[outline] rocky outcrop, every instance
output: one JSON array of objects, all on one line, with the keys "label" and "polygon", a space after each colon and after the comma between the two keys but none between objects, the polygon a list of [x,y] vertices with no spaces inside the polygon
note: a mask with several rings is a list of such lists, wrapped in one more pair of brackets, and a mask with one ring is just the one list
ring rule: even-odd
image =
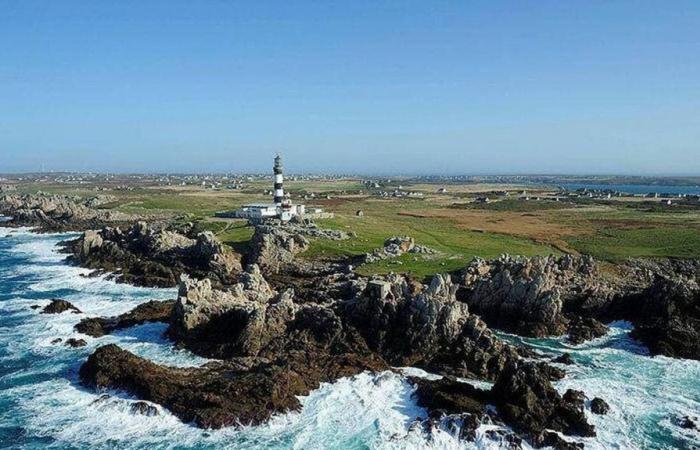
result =
[{"label": "rocky outcrop", "polygon": [[297,308],[291,300],[291,294],[279,295],[270,286],[262,275],[257,265],[250,265],[240,277],[241,281],[225,291],[213,289],[210,280],[195,280],[183,275],[180,283],[178,299],[175,306],[172,324],[169,333],[176,341],[196,352],[211,357],[251,356],[257,354],[263,346],[276,336],[285,332],[284,328],[279,328],[292,319]]},{"label": "rocky outcrop", "polygon": [[392,236],[385,241],[383,247],[366,254],[363,257],[361,263],[371,263],[387,259],[396,258],[406,253],[427,254],[436,254],[436,251],[428,247],[420,245],[416,245],[414,239],[409,236]]},{"label": "rocky outcrop", "polygon": [[565,302],[577,302],[579,298],[594,296],[606,296],[610,294],[597,280],[596,266],[592,258],[571,256],[557,257],[514,258],[507,255],[492,261],[475,259],[459,276],[461,286],[459,297],[466,302],[475,313],[479,314],[492,326],[521,335],[537,337],[566,334],[569,322],[565,314]]},{"label": "rocky outcrop", "polygon": [[634,329],[631,336],[646,344],[653,355],[661,354],[667,356],[679,358],[700,359],[700,288],[696,279],[690,279],[678,277],[672,279],[660,278],[638,298]]},{"label": "rocky outcrop", "polygon": [[49,304],[42,309],[41,314],[59,314],[64,312],[69,311],[73,313],[82,313],[79,309],[69,302],[65,300],[61,299],[53,299]]},{"label": "rocky outcrop", "polygon": [[74,328],[79,332],[94,337],[99,337],[110,334],[114,331],[145,323],[154,322],[170,322],[174,310],[175,302],[174,300],[161,301],[153,300],[139,305],[131,311],[114,317],[106,318],[89,318],[81,320]]},{"label": "rocky outcrop", "polygon": [[126,231],[116,228],[106,227],[99,230],[87,230],[80,238],[66,243],[67,250],[73,255],[69,258],[85,267],[113,272],[116,280],[142,286],[169,287],[176,286],[181,274],[187,273],[197,278],[209,278],[217,286],[233,283],[241,269],[240,256],[221,243],[209,232],[202,232],[193,237],[186,236],[175,231],[152,227],[143,222],[138,222]]},{"label": "rocky outcrop", "polygon": [[500,414],[513,429],[524,435],[537,446],[553,445],[551,441],[556,439],[548,430],[558,431],[568,435],[589,437],[595,435],[594,427],[587,422],[584,410],[584,397],[582,392],[569,390],[562,397],[553,387],[549,381],[549,374],[544,370],[542,365],[523,361],[512,361],[500,373],[491,391],[492,398]]},{"label": "rocky outcrop", "polygon": [[509,359],[517,357],[516,351],[495,337],[479,317],[470,313],[467,305],[456,300],[455,293],[457,286],[453,284],[448,276],[436,275],[428,286],[413,282],[407,277],[392,274],[383,279],[371,280],[361,294],[344,304],[346,320],[358,329],[371,349],[383,355],[392,365],[425,367],[434,371],[476,376],[492,380]]},{"label": "rocky outcrop", "polygon": [[586,318],[577,316],[570,320],[568,327],[568,341],[577,345],[590,340],[606,335],[609,330],[607,326],[594,318],[588,317]]},{"label": "rocky outcrop", "polygon": [[601,415],[605,415],[610,411],[610,406],[602,398],[596,397],[591,400],[590,408],[591,406],[591,411],[595,414]]},{"label": "rocky outcrop", "polygon": [[567,365],[571,365],[575,363],[574,359],[573,358],[570,353],[563,353],[563,354],[551,360],[553,363],[557,363]]},{"label": "rocky outcrop", "polygon": [[298,409],[300,405],[297,396],[305,395],[321,383],[368,370],[381,370],[386,367],[382,361],[371,356],[364,357],[353,355],[307,359],[303,355],[290,353],[281,359],[271,360],[256,358],[241,358],[212,363],[196,368],[176,368],[157,365],[111,344],[97,349],[80,369],[80,377],[84,384],[98,388],[122,389],[140,398],[163,405],[185,422],[193,422],[200,427],[211,428],[242,424],[258,424],[268,419],[274,413]]},{"label": "rocky outcrop", "polygon": [[[322,382],[368,370],[384,370],[396,365],[411,365],[451,376],[475,376],[507,384],[502,377],[503,369],[519,359],[516,349],[498,340],[478,317],[469,313],[468,306],[455,298],[456,285],[446,276],[438,276],[427,286],[398,275],[372,279],[358,278],[349,274],[342,282],[352,285],[346,290],[347,298],[337,298],[327,303],[297,302],[292,290],[277,291],[270,286],[257,266],[251,264],[240,277],[240,281],[224,290],[214,289],[208,279],[199,280],[183,277],[169,332],[176,342],[200,355],[223,359],[198,368],[182,369],[159,366],[113,346],[98,349],[81,369],[82,382],[95,387],[123,389],[139,398],[161,404],[183,419],[207,427],[265,421],[272,413],[299,407],[296,396],[305,394]],[[453,412],[477,425],[485,410],[485,393],[449,383],[455,378],[450,378],[441,385],[425,384],[418,395],[437,415]],[[548,418],[532,423],[514,415],[527,437],[539,437],[539,427],[529,435],[528,425],[553,424],[558,410],[568,413],[561,398],[552,397],[551,401],[538,407]],[[547,380],[563,376],[559,370],[541,364],[537,373],[539,390],[556,392]],[[560,429],[567,432],[574,428],[562,425]],[[569,424],[568,419],[557,419],[563,424]],[[496,397],[489,393],[488,399],[495,401]],[[515,370],[508,377],[517,377]]]},{"label": "rocky outcrop", "polygon": [[698,285],[700,274],[700,260],[630,260],[623,265],[603,270],[591,257],[566,255],[558,258],[554,257],[516,258],[505,256],[493,261],[475,260],[457,276],[460,286],[457,297],[469,305],[471,311],[482,316],[490,326],[521,335],[537,337],[568,334],[570,341],[575,344],[604,335],[608,331],[603,321],[628,320],[636,326],[632,336],[648,345],[652,353],[675,357],[700,359],[700,289]]},{"label": "rocky outcrop", "polygon": [[66,341],[65,345],[66,345],[73,348],[78,348],[83,347],[87,345],[87,343],[84,339],[70,338]]},{"label": "rocky outcrop", "polygon": [[115,211],[92,208],[96,201],[91,198],[86,200],[75,197],[37,193],[39,194],[8,194],[0,197],[0,215],[12,216],[12,220],[5,225],[33,226],[45,231],[65,231],[99,227],[107,223],[121,223],[134,219],[129,215]]},{"label": "rocky outcrop", "polygon": [[250,245],[251,250],[248,256],[248,263],[257,265],[266,273],[277,273],[283,270],[293,262],[296,255],[308,249],[310,243],[302,234],[289,232],[283,227],[272,225],[257,225],[253,236]]},{"label": "rocky outcrop", "polygon": [[[435,380],[413,378],[411,381],[416,385],[415,395],[418,405],[427,409],[432,420],[439,420],[443,427],[458,421],[461,439],[472,441],[476,438],[476,428],[483,423],[507,425],[511,427],[536,447],[553,447],[557,449],[581,448],[578,445],[565,440],[551,430],[558,431],[568,435],[583,436],[595,436],[594,428],[586,420],[583,407],[585,398],[583,392],[570,390],[561,396],[551,386],[545,366],[520,361],[515,369],[510,365],[504,370],[491,390],[478,389],[469,384],[452,377],[445,377]],[[504,431],[506,439],[514,443],[519,442],[519,437]],[[488,408],[487,405],[497,405],[497,411]]]}]

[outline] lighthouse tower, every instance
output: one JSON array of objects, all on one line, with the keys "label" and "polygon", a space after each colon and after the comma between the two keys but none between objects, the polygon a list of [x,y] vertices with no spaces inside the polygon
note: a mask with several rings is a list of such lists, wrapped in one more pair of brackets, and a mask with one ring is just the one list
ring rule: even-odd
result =
[{"label": "lighthouse tower", "polygon": [[281,157],[278,153],[274,160],[273,173],[274,171],[274,203],[279,206],[281,205],[284,199],[283,180],[283,169],[282,164]]}]

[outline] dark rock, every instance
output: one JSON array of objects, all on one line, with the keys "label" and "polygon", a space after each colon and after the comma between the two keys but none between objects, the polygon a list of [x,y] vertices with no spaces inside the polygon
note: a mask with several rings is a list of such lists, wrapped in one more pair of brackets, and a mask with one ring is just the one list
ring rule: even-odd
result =
[{"label": "dark rock", "polygon": [[132,414],[136,414],[140,415],[149,416],[149,417],[158,415],[158,409],[154,406],[146,402],[142,401],[137,401],[131,405],[130,410]]},{"label": "dark rock", "polygon": [[541,337],[568,333],[570,341],[576,344],[604,335],[607,329],[602,323],[616,320],[630,320],[635,326],[632,335],[647,345],[652,353],[681,358],[700,359],[700,260],[682,259],[635,259],[614,267],[598,265],[589,257],[566,255],[562,257],[535,258],[511,257],[506,255],[494,261],[475,260],[456,276],[459,282],[457,298],[469,304],[471,311],[481,316],[490,326],[525,336]]},{"label": "dark rock", "polygon": [[601,337],[607,334],[608,330],[608,327],[594,318],[583,318],[579,316],[573,319],[570,323],[568,329],[568,341],[577,345],[589,340]]},{"label": "dark rock", "polygon": [[65,345],[75,348],[87,346],[87,342],[82,339],[70,338],[66,341]]},{"label": "dark rock", "polygon": [[700,289],[696,280],[679,278],[669,279],[659,278],[644,294],[638,306],[638,317],[635,321],[635,327],[631,334],[632,337],[639,340],[649,347],[650,352],[654,355],[659,354],[679,358],[700,359]]},{"label": "dark rock", "polygon": [[516,435],[512,433],[505,430],[497,429],[490,430],[486,430],[485,435],[491,440],[499,442],[500,444],[499,448],[504,448],[508,450],[518,450],[522,449],[522,439]]},{"label": "dark rock", "polygon": [[285,359],[272,361],[258,358],[248,358],[212,363],[196,368],[174,368],[157,365],[111,344],[97,349],[80,368],[80,376],[83,383],[89,386],[124,390],[142,399],[161,404],[185,422],[193,422],[203,428],[213,428],[241,424],[258,424],[268,419],[273,413],[299,409],[298,396],[307,394],[321,383],[368,370],[380,370],[387,367],[382,361],[371,356],[347,355],[332,357],[318,357],[290,352]]},{"label": "dark rock", "polygon": [[545,431],[541,436],[541,438],[535,443],[539,447],[550,447],[556,450],[578,450],[584,448],[584,444],[580,443],[575,443],[569,442],[563,439],[556,433],[548,431]]},{"label": "dark rock", "polygon": [[692,430],[696,430],[700,429],[697,423],[698,417],[691,418],[690,416],[683,416],[674,418],[673,422],[678,426],[684,429]]},{"label": "dark rock", "polygon": [[304,395],[319,384],[366,370],[385,370],[392,366],[417,366],[437,373],[497,380],[493,390],[483,391],[448,376],[438,381],[416,380],[416,398],[429,410],[431,419],[422,424],[427,427],[438,426],[441,420],[456,425],[458,421],[466,421],[465,437],[471,436],[470,428],[487,413],[486,403],[495,404],[506,423],[532,442],[541,439],[546,428],[568,433],[591,435],[594,429],[586,422],[581,402],[559,396],[549,381],[564,377],[561,369],[542,363],[523,363],[524,371],[515,362],[520,358],[516,350],[493,335],[483,322],[455,297],[456,287],[448,276],[436,276],[428,287],[403,276],[393,275],[369,280],[345,274],[335,278],[324,276],[315,279],[347,285],[343,290],[325,285],[318,287],[320,293],[341,292],[348,298],[337,299],[332,294],[326,304],[305,300],[297,303],[293,290],[275,291],[255,265],[251,265],[227,291],[215,289],[209,279],[197,280],[183,277],[168,333],[181,345],[199,354],[224,360],[196,368],[175,368],[160,366],[111,345],[96,350],[81,369],[81,381],[89,386],[124,390],[141,399],[160,404],[182,419],[204,427],[217,427],[240,423],[261,423],[273,413],[298,408],[297,396]]},{"label": "dark rock", "polygon": [[39,305],[34,304],[36,305],[31,305],[30,308],[34,310],[39,309],[42,307]]},{"label": "dark rock", "polygon": [[177,285],[181,274],[186,273],[196,278],[209,278],[218,286],[233,283],[241,269],[240,256],[221,243],[209,232],[201,232],[193,238],[162,228],[153,227],[143,222],[138,222],[125,232],[118,228],[105,227],[100,230],[88,230],[78,239],[64,243],[66,251],[73,255],[69,258],[84,267],[114,272],[117,281],[143,286],[164,287],[172,287]]},{"label": "dark rock", "polygon": [[602,399],[598,397],[594,397],[591,402],[591,410],[594,414],[603,415],[607,414],[610,410],[610,406]]},{"label": "dark rock", "polygon": [[390,364],[398,366],[420,366],[439,373],[443,372],[466,376],[474,376],[493,380],[509,359],[518,359],[516,350],[495,337],[479,317],[469,312],[467,305],[455,299],[456,287],[448,276],[436,275],[429,286],[418,290],[404,277],[392,274],[380,280],[371,281],[359,295],[344,304],[343,320],[357,328],[369,347],[383,356]]},{"label": "dark rock", "polygon": [[64,340],[61,338],[56,338],[51,341],[51,344],[57,344],[62,342]]},{"label": "dark rock", "polygon": [[66,300],[58,299],[53,299],[50,304],[43,308],[41,312],[43,314],[58,314],[62,313],[66,311],[70,311],[73,313],[82,313],[79,309]]},{"label": "dark rock", "polygon": [[557,363],[568,365],[571,365],[575,363],[575,362],[570,353],[564,353],[553,359],[552,358],[552,362]]},{"label": "dark rock", "polygon": [[174,300],[162,301],[153,300],[139,305],[135,308],[128,312],[115,317],[107,318],[89,318],[81,320],[74,328],[79,332],[94,337],[100,337],[113,332],[113,331],[149,322],[169,322],[172,316],[175,302]]},{"label": "dark rock", "polygon": [[590,436],[595,436],[594,427],[587,422],[583,409],[583,402],[578,393],[570,391],[563,399],[550,383],[548,375],[543,373],[542,366],[528,362],[510,362],[500,374],[491,392],[496,406],[506,422],[512,426],[515,431],[525,434],[532,442],[540,442],[543,438],[545,430],[549,429],[562,432],[567,435]]},{"label": "dark rock", "polygon": [[438,380],[430,380],[422,378],[411,378],[411,382],[416,385],[415,397],[418,405],[427,409],[433,414],[448,415],[467,413],[480,418],[486,413],[486,405],[490,398],[490,393],[475,387],[467,383],[460,382],[452,377],[444,377]]}]

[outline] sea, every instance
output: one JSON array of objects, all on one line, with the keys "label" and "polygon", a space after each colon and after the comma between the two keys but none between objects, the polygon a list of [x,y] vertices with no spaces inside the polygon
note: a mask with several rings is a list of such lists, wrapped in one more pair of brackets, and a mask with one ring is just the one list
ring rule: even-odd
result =
[{"label": "sea", "polygon": [[[148,300],[175,298],[176,290],[140,288],[114,282],[104,277],[88,277],[89,270],[69,265],[55,245],[75,234],[38,234],[27,228],[0,228],[0,449],[506,449],[507,444],[489,432],[500,427],[492,424],[481,425],[474,443],[457,440],[458,430],[435,430],[431,433],[416,425],[416,419],[426,418],[426,411],[416,405],[408,375],[435,377],[417,369],[405,368],[395,372],[365,373],[324,384],[301,399],[301,410],[277,415],[264,425],[232,427],[220,430],[203,430],[182,422],[158,405],[155,417],[132,414],[131,405],[137,400],[120,391],[96,392],[79,385],[78,368],[96,347],[112,342],[160,364],[183,367],[200,365],[208,361],[183,350],[176,350],[164,336],[165,324],[150,324],[133,327],[105,337],[93,338],[77,334],[72,327],[83,317],[119,315]],[[648,356],[647,349],[629,337],[630,324],[613,322],[608,336],[574,347],[559,339],[524,339],[503,333],[502,338],[524,344],[552,356],[570,352],[577,364],[567,367],[568,376],[555,385],[562,392],[570,388],[584,390],[589,398],[600,396],[612,406],[607,416],[587,415],[598,431],[596,438],[577,439],[590,449],[700,449],[700,432],[681,428],[676,423],[682,416],[700,416],[700,362]],[[53,298],[64,298],[79,308],[83,313],[43,314],[32,305],[45,306]],[[54,339],[84,338],[89,344],[82,348],[69,348]]]}]

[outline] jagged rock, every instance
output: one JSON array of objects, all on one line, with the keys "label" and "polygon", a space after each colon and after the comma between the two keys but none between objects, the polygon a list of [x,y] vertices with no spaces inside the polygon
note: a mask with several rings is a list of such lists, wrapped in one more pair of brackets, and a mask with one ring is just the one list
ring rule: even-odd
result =
[{"label": "jagged rock", "polygon": [[596,269],[592,258],[568,256],[557,257],[514,258],[506,255],[494,261],[486,261],[476,258],[460,275],[460,299],[466,301],[474,312],[480,315],[492,326],[522,335],[537,337],[564,334],[567,328],[568,321],[564,314],[564,301],[571,297],[590,296],[596,293],[595,277]]},{"label": "jagged rock", "polygon": [[543,447],[552,448],[556,450],[578,450],[584,448],[584,443],[575,443],[569,442],[560,437],[557,433],[548,431],[542,433],[540,440],[536,443],[539,447]]},{"label": "jagged rock", "polygon": [[515,430],[528,436],[530,440],[536,444],[542,445],[547,437],[545,432],[549,429],[562,432],[567,435],[588,436],[595,436],[594,427],[587,422],[583,409],[583,400],[580,393],[570,391],[562,398],[550,383],[547,375],[543,373],[541,365],[523,361],[512,361],[500,373],[491,391],[495,405],[502,416]]},{"label": "jagged rock", "polygon": [[697,422],[698,418],[696,417],[691,418],[690,416],[684,416],[680,417],[675,417],[673,420],[674,424],[675,424],[681,428],[691,430],[698,430],[699,428]]},{"label": "jagged rock", "polygon": [[249,263],[258,265],[265,272],[274,273],[278,273],[286,266],[292,263],[296,255],[306,250],[310,244],[308,240],[301,234],[288,232],[282,227],[271,225],[257,225],[250,245],[251,249],[248,259]]},{"label": "jagged rock", "polygon": [[698,285],[700,274],[700,260],[630,260],[620,266],[603,270],[589,257],[568,255],[561,257],[514,258],[507,255],[493,261],[475,260],[458,276],[460,288],[456,297],[470,305],[471,311],[482,316],[488,325],[521,335],[539,337],[569,333],[570,340],[575,343],[604,335],[607,329],[602,323],[614,320],[629,320],[636,326],[632,335],[649,346],[652,353],[675,357],[700,359],[700,289]]},{"label": "jagged rock", "polygon": [[87,346],[87,342],[83,339],[70,338],[66,341],[65,345],[75,348]]},{"label": "jagged rock", "polygon": [[58,314],[62,313],[66,311],[70,311],[75,314],[82,312],[79,309],[66,300],[58,299],[53,299],[49,304],[42,309],[41,314]]},{"label": "jagged rock", "polygon": [[297,396],[305,395],[321,383],[368,370],[381,370],[386,368],[382,361],[370,356],[347,355],[332,357],[307,358],[290,352],[284,359],[272,361],[263,359],[242,359],[211,363],[197,368],[176,368],[157,365],[120,348],[113,343],[97,349],[80,368],[80,378],[83,383],[92,387],[124,390],[142,399],[161,404],[185,422],[193,422],[200,427],[213,428],[242,424],[259,424],[275,413],[298,409],[300,405]]},{"label": "jagged rock", "polygon": [[608,327],[594,318],[583,318],[578,316],[570,322],[568,328],[568,341],[577,345],[592,339],[604,336],[608,331]]},{"label": "jagged rock", "polygon": [[[503,381],[503,368],[520,358],[514,348],[498,340],[478,317],[469,313],[467,305],[455,300],[456,287],[448,276],[436,276],[428,287],[396,274],[369,280],[351,276],[347,293],[350,297],[325,304],[296,302],[292,291],[275,292],[255,266],[250,266],[239,282],[226,291],[213,289],[209,280],[194,280],[183,277],[169,333],[182,345],[201,355],[224,359],[198,368],[182,369],[159,366],[113,346],[99,348],[81,369],[81,378],[85,384],[102,388],[123,389],[139,398],[161,404],[182,419],[206,427],[216,427],[239,423],[260,423],[273,413],[299,407],[296,395],[303,395],[323,381],[330,381],[365,370],[385,370],[391,365],[413,365],[437,372],[499,380],[502,386],[520,382],[551,397],[544,401],[533,400],[537,412],[548,415],[539,421],[528,421],[517,415],[508,416],[530,440],[542,439],[542,429],[528,427],[541,425],[567,432],[583,427],[572,418],[579,410],[558,396],[548,380],[563,377],[563,371],[544,365],[534,365],[537,376],[519,381],[520,371],[512,371],[508,376],[516,381]],[[484,414],[486,401],[497,403],[502,398],[447,377],[436,383],[419,380],[418,396],[431,411],[431,418],[448,414],[455,423],[463,419],[474,423]],[[508,401],[517,405],[524,401],[512,392]]]},{"label": "jagged rock", "polygon": [[154,406],[147,403],[143,401],[137,401],[132,404],[130,408],[131,413],[141,415],[152,417],[158,415],[158,409]]},{"label": "jagged rock", "polygon": [[486,406],[490,399],[489,392],[477,388],[467,383],[460,382],[452,377],[444,377],[438,380],[431,380],[423,378],[411,378],[411,382],[417,387],[414,393],[418,405],[428,409],[433,417],[438,419],[442,416],[467,413],[479,419],[486,413]]},{"label": "jagged rock", "polygon": [[68,252],[73,255],[69,258],[85,267],[115,272],[116,280],[144,286],[169,287],[176,286],[180,275],[186,273],[198,278],[209,278],[218,286],[233,283],[237,274],[241,271],[240,256],[216,240],[213,234],[206,232],[199,233],[193,238],[165,229],[152,227],[144,222],[138,222],[125,232],[118,228],[106,227],[99,230],[88,230],[79,238],[64,244]]},{"label": "jagged rock", "polygon": [[[490,378],[494,378],[509,358],[517,358],[516,351],[493,336],[478,316],[469,313],[467,305],[456,300],[455,295],[456,287],[448,276],[436,275],[429,286],[417,292],[414,285],[404,277],[392,274],[369,285],[363,293],[345,304],[346,315],[350,323],[358,329],[372,350],[379,352],[392,364],[403,366],[415,365],[427,367],[440,371],[447,368],[462,374]],[[375,290],[374,286],[384,286]]]},{"label": "jagged rock", "polygon": [[638,315],[635,321],[635,328],[630,335],[646,344],[653,355],[662,354],[670,357],[700,359],[700,289],[697,280],[678,277],[672,279],[660,278],[638,299],[637,306]]},{"label": "jagged rock", "polygon": [[563,354],[553,359],[552,358],[552,362],[557,363],[568,365],[571,365],[575,363],[570,353],[563,353]]},{"label": "jagged rock", "polygon": [[39,193],[35,194],[8,194],[0,197],[0,214],[13,217],[6,225],[34,226],[46,231],[64,231],[91,228],[107,223],[122,222],[129,220],[133,217],[116,211],[94,209],[85,205],[90,201],[82,203],[74,197]]},{"label": "jagged rock", "polygon": [[610,406],[602,398],[596,397],[591,400],[591,410],[594,414],[603,415],[607,414],[610,410]]},{"label": "jagged rock", "polygon": [[115,317],[107,318],[89,318],[81,320],[74,328],[79,332],[94,337],[100,337],[111,333],[116,330],[130,327],[136,325],[149,322],[169,322],[173,314],[175,302],[174,300],[162,301],[153,300],[139,305],[135,308],[128,312]]}]

